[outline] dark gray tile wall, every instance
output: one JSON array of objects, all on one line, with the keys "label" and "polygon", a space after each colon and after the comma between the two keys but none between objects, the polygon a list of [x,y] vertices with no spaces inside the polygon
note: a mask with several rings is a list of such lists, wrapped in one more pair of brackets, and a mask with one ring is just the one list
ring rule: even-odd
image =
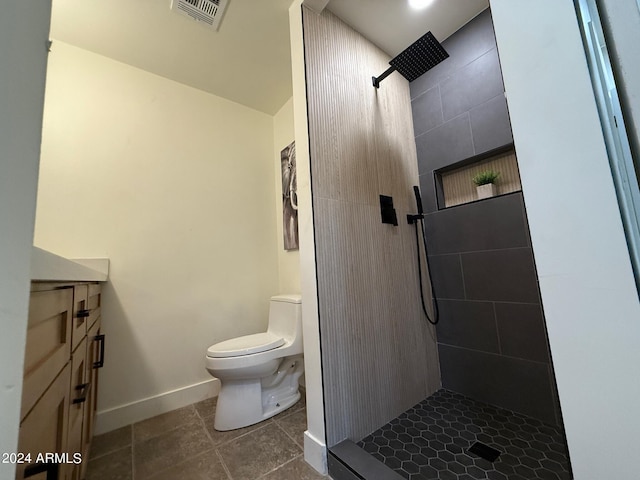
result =
[{"label": "dark gray tile wall", "polygon": [[[420,172],[436,170],[474,155],[470,118],[468,112],[463,114],[437,126],[429,131],[416,136],[416,145]],[[418,129],[414,126],[416,133]]]},{"label": "dark gray tile wall", "polygon": [[427,214],[425,222],[431,274],[440,314],[437,335],[443,387],[456,392],[554,424],[560,423],[551,364],[532,251],[529,242],[522,196],[520,192]]},{"label": "dark gray tile wall", "polygon": [[431,277],[435,292],[436,298],[449,299],[459,299],[464,300],[466,297],[464,289],[464,281],[462,271],[460,256],[457,254],[445,255],[430,256],[429,261]]},{"label": "dark gray tile wall", "polygon": [[549,365],[541,362],[535,362],[446,345],[439,345],[439,351],[443,386],[478,400],[530,416],[551,424],[557,424],[553,391],[550,376]]},{"label": "dark gray tile wall", "polygon": [[537,304],[495,303],[495,309],[498,334],[500,338],[502,353],[512,357],[541,362],[547,362],[549,357],[548,347],[541,306]]},{"label": "dark gray tile wall", "polygon": [[[493,198],[489,201],[476,202],[439,211],[437,215],[431,216],[425,228],[429,241],[429,250],[431,255],[466,252],[474,252],[499,249],[529,247],[529,239],[522,203],[511,194]],[[488,219],[491,223],[490,228],[486,228]]]},{"label": "dark gray tile wall", "polygon": [[498,56],[496,49],[491,49],[480,57],[461,68],[439,83],[444,121],[447,121],[461,114],[468,112],[473,108],[486,102],[498,96],[503,96],[504,90]]},{"label": "dark gray tile wall", "polygon": [[452,344],[462,347],[487,352],[500,353],[500,345],[496,323],[494,307],[493,302],[477,302],[462,300],[450,300],[440,299],[438,305],[440,317],[448,320],[439,323],[437,333],[439,343],[448,345]]},{"label": "dark gray tile wall", "polygon": [[469,111],[471,127],[473,134],[474,148],[476,154],[484,153],[500,145],[505,145],[512,142],[512,137],[506,100],[504,95],[497,95],[486,102],[473,108]]},{"label": "dark gray tile wall", "polygon": [[[411,83],[411,98],[414,99],[422,93],[434,86],[457,70],[477,59],[490,50],[496,49],[496,45],[491,16],[489,11],[485,11],[463,27],[460,31],[446,39],[443,44],[450,56],[446,61],[442,62],[428,72]],[[473,41],[467,41],[473,37]]]},{"label": "dark gray tile wall", "polygon": [[468,300],[481,300],[526,303],[534,303],[539,302],[537,279],[531,248],[524,248],[494,250],[461,254],[461,258],[466,296]]},{"label": "dark gray tile wall", "polygon": [[426,215],[425,227],[432,279],[440,313],[437,334],[443,387],[483,401],[558,425],[560,420],[534,261],[522,196],[520,192],[442,210],[437,209],[434,171],[480,154],[513,143],[490,12],[487,10],[442,43],[451,57],[411,83],[412,106],[422,193]]},{"label": "dark gray tile wall", "polygon": [[413,112],[414,126],[420,171],[422,175],[513,142],[504,93],[504,89],[490,12],[486,10],[442,43],[451,56],[410,84]]}]

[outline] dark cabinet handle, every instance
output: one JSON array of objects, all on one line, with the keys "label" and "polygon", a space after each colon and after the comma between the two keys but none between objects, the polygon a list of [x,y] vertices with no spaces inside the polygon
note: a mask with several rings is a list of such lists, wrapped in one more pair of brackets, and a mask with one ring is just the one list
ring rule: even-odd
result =
[{"label": "dark cabinet handle", "polygon": [[90,316],[91,310],[89,309],[85,309],[81,310],[78,310],[76,313],[76,318],[86,318]]},{"label": "dark cabinet handle", "polygon": [[59,476],[59,465],[54,463],[37,463],[27,466],[25,469],[23,478],[28,478],[46,472],[46,480],[58,480]]},{"label": "dark cabinet handle", "polygon": [[84,403],[86,400],[87,395],[90,385],[90,383],[85,383],[83,384],[77,385],[75,388],[76,390],[81,391],[80,396],[77,398],[73,399],[72,404],[77,404]]},{"label": "dark cabinet handle", "polygon": [[95,362],[94,361],[93,368],[95,369],[102,368],[104,365],[105,347],[105,335],[103,334],[99,334],[94,337],[94,341],[96,341],[100,342],[100,353],[99,360]]}]

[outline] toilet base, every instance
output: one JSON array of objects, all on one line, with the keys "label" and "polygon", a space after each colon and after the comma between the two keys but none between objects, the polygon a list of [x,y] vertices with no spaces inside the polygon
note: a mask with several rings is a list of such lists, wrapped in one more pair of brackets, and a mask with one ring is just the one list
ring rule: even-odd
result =
[{"label": "toilet base", "polygon": [[214,423],[214,428],[219,431],[233,430],[255,424],[268,419],[294,405],[300,398],[298,383],[304,369],[302,356],[294,356],[283,359],[275,373],[267,377],[260,379],[230,380],[222,381],[221,389],[218,397]]}]

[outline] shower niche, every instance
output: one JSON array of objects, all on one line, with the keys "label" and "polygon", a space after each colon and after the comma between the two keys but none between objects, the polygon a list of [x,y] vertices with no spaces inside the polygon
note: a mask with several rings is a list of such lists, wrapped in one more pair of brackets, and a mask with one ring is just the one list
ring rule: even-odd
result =
[{"label": "shower niche", "polygon": [[521,185],[515,151],[512,144],[510,144],[450,166],[434,171],[434,184],[436,192],[438,210],[472,202],[479,200],[477,189],[473,180],[474,176],[489,171],[499,174],[495,182],[495,197],[521,191]]}]

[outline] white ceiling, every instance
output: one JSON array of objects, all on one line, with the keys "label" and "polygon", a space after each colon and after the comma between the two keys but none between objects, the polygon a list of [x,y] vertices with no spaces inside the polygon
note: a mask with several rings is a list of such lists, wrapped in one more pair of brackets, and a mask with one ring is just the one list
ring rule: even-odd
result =
[{"label": "white ceiling", "polygon": [[52,0],[53,8],[52,14],[51,39],[65,42],[176,81],[214,94],[272,115],[292,96],[288,11],[292,0],[229,0],[220,28],[216,32],[170,10],[171,0]]},{"label": "white ceiling", "polygon": [[[292,0],[230,0],[219,30],[215,32],[171,11],[171,0],[53,0],[51,39],[59,40],[273,115],[292,95],[288,16],[288,9]],[[488,6],[488,0],[435,0],[431,6],[420,12],[411,10],[404,0],[330,0],[328,8],[334,13],[393,57],[430,29],[441,41]]]},{"label": "white ceiling", "polygon": [[408,0],[330,0],[327,8],[357,31],[367,38],[388,54],[394,57],[430,30],[440,43],[489,6],[489,0],[433,0],[428,7],[420,10],[415,10],[408,6]]}]

